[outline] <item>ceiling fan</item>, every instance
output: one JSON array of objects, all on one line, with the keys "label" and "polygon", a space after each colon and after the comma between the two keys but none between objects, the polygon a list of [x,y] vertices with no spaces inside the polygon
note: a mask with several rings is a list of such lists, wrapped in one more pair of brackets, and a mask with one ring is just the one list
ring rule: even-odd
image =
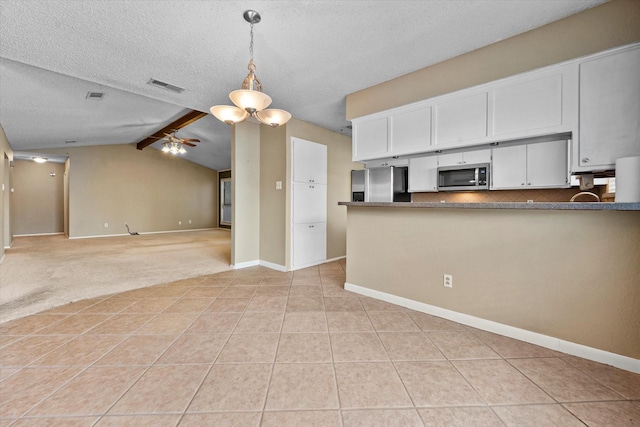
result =
[{"label": "ceiling fan", "polygon": [[192,138],[179,138],[174,134],[178,131],[174,129],[169,133],[165,133],[165,135],[162,139],[166,140],[163,144],[162,152],[167,152],[173,154],[185,154],[186,150],[184,146],[196,147],[195,143],[201,142],[200,140]]}]

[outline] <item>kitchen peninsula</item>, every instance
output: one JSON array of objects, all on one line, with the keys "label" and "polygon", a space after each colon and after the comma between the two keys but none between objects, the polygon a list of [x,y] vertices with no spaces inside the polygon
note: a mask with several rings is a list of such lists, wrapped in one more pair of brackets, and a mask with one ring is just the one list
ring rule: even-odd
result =
[{"label": "kitchen peninsula", "polygon": [[[637,372],[640,366],[640,203],[379,203],[341,202],[347,209],[347,273],[345,289],[497,333]],[[442,286],[444,274],[453,275],[452,288]]]}]

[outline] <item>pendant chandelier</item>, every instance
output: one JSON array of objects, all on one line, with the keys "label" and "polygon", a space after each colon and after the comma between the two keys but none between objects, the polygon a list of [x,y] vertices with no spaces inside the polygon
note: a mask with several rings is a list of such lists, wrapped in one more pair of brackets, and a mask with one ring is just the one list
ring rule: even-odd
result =
[{"label": "pendant chandelier", "polygon": [[286,111],[278,109],[266,109],[273,102],[269,96],[262,92],[262,85],[255,73],[256,67],[253,61],[253,26],[261,21],[261,17],[258,12],[251,10],[246,10],[243,15],[244,19],[250,23],[250,58],[248,66],[249,73],[242,83],[242,89],[232,91],[228,96],[236,106],[221,105],[217,105],[210,108],[211,113],[218,119],[230,125],[241,123],[251,116],[255,118],[259,122],[275,128],[290,121],[291,114]]}]

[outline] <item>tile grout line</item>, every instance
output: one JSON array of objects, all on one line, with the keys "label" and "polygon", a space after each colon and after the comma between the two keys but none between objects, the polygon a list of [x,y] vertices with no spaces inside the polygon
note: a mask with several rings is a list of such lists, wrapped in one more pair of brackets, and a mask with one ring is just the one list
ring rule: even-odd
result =
[{"label": "tile grout line", "polygon": [[[181,333],[176,336],[174,340],[170,342],[167,346],[147,367],[137,379],[130,384],[123,393],[120,394],[98,419],[94,425],[100,422],[122,399],[140,380],[157,362],[181,337],[185,335],[185,333],[206,311],[206,309],[200,312],[184,329]],[[157,319],[164,311],[158,313],[153,317],[129,334],[125,340],[135,335],[137,331],[138,331],[151,321]],[[205,374],[200,385],[196,390],[196,393],[199,388],[211,369],[210,367]],[[191,400],[186,404],[183,415],[195,395],[195,392]],[[149,334],[152,335],[165,335],[163,334]],[[101,359],[99,357],[94,364]],[[109,352],[107,352],[101,357],[103,357]],[[182,417],[182,415],[178,421],[179,423]],[[118,345],[125,341],[124,340],[118,344]]]}]

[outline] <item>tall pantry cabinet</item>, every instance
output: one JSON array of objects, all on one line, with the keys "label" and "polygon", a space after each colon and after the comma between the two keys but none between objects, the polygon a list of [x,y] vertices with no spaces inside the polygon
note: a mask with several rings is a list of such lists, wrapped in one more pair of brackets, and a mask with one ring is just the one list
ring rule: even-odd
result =
[{"label": "tall pantry cabinet", "polygon": [[291,268],[294,270],[326,262],[327,218],[327,146],[298,138],[291,137],[292,153],[291,158],[292,164],[291,203],[292,209]]}]

